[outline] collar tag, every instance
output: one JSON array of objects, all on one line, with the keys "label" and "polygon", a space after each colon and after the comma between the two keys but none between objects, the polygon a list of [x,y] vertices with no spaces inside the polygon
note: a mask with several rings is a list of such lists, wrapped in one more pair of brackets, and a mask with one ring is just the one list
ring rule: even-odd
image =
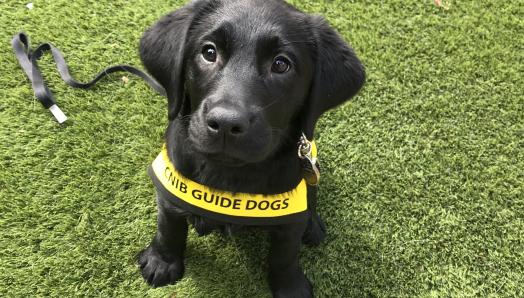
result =
[{"label": "collar tag", "polygon": [[314,186],[318,185],[320,178],[320,166],[319,162],[317,158],[317,150],[315,142],[310,142],[303,133],[298,144],[298,156],[301,161],[303,175],[304,179],[308,185]]}]

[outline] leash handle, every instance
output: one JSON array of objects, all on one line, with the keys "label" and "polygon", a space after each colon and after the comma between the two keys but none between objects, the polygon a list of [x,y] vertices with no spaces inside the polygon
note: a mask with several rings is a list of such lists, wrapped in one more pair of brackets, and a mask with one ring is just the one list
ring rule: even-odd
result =
[{"label": "leash handle", "polygon": [[97,74],[94,79],[86,83],[79,82],[72,77],[67,64],[61,52],[50,43],[45,43],[40,45],[33,51],[30,46],[29,38],[26,34],[21,32],[15,35],[11,42],[17,60],[31,82],[36,97],[45,108],[49,109],[55,118],[60,124],[66,121],[67,117],[57,105],[53,94],[46,84],[40,71],[37,61],[47,51],[51,52],[58,71],[62,79],[68,85],[75,88],[87,89],[93,86],[101,79],[109,74],[117,72],[129,72],[143,79],[156,91],[162,96],[166,96],[166,91],[159,83],[146,73],[130,65],[118,65],[106,68]]}]

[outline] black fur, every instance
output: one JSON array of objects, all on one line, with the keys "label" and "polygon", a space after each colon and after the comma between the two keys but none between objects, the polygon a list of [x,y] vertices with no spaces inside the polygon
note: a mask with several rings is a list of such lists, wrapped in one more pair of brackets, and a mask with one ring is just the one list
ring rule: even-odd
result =
[{"label": "black fur", "polygon": [[[295,187],[302,178],[300,164],[297,155],[297,142],[302,131],[311,139],[316,122],[323,112],[340,104],[356,94],[363,84],[365,76],[363,67],[351,48],[342,39],[321,17],[308,15],[279,0],[196,0],[164,17],[145,32],[140,45],[141,58],[147,69],[167,90],[169,123],[165,136],[169,155],[175,166],[184,176],[214,188],[235,192],[271,194],[285,192]],[[232,233],[238,227],[196,216],[178,208],[170,201],[158,194],[158,230],[150,246],[141,253],[139,261],[144,278],[153,286],[161,286],[175,282],[182,277],[184,270],[183,258],[189,221],[202,236],[216,229],[226,234]],[[298,259],[301,242],[318,245],[325,237],[325,226],[316,212],[316,187],[308,187],[308,205],[309,219],[304,222],[270,227],[271,243],[269,258],[269,281],[274,297],[309,297],[313,295],[312,286],[301,270]],[[274,70],[275,59],[290,63],[290,69],[282,74]],[[210,46],[216,49],[216,59],[206,60],[203,55]]]}]

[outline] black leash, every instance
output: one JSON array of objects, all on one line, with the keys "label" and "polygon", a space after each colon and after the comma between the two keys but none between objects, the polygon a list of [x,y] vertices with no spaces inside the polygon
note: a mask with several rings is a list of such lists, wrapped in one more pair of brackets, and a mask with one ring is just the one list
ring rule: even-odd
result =
[{"label": "black leash", "polygon": [[20,65],[31,82],[35,95],[45,108],[49,109],[59,123],[63,123],[67,118],[57,105],[52,92],[47,86],[40,71],[37,61],[46,51],[51,51],[59,73],[62,79],[71,87],[85,89],[92,87],[101,79],[107,75],[116,72],[129,72],[143,79],[155,90],[162,96],[166,96],[166,91],[159,83],[146,73],[132,66],[126,65],[118,65],[107,68],[98,73],[94,79],[86,83],[79,82],[72,77],[66,62],[61,52],[55,47],[49,43],[45,43],[38,46],[34,51],[31,49],[29,39],[27,35],[23,33],[18,33],[13,38],[11,44],[13,48]]}]

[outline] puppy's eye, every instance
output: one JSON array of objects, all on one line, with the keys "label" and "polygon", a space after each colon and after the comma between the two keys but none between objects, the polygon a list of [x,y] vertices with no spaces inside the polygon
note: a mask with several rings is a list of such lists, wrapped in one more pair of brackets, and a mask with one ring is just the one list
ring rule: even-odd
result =
[{"label": "puppy's eye", "polygon": [[202,50],[202,57],[207,61],[212,63],[217,61],[217,52],[216,48],[212,45],[208,45],[210,44],[206,45],[205,45]]},{"label": "puppy's eye", "polygon": [[280,73],[284,73],[290,70],[291,66],[291,62],[285,57],[281,56],[277,56],[274,60],[271,68],[272,72],[282,74]]}]

